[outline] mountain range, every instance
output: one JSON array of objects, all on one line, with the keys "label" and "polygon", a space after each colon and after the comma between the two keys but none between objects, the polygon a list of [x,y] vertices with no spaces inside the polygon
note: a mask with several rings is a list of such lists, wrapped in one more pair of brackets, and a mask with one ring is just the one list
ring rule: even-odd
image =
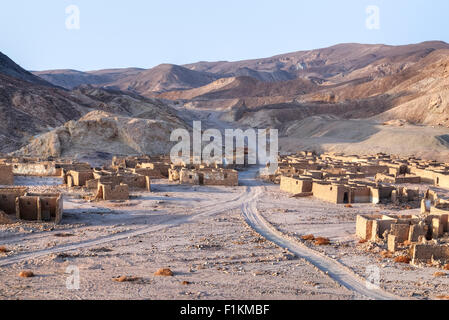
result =
[{"label": "mountain range", "polygon": [[[185,109],[220,112],[221,119],[242,126],[278,128],[284,137],[297,137],[298,131],[307,136],[310,132],[304,132],[305,123],[320,123],[319,128],[340,121],[366,121],[399,127],[416,126],[438,127],[443,130],[449,127],[449,45],[441,40],[401,46],[353,44],[341,44],[327,48],[283,54],[268,58],[229,62],[201,62],[184,65],[163,64],[147,70],[138,68],[113,69],[84,72],[74,70],[26,71],[4,55],[0,53],[0,152],[11,152],[20,149],[23,154],[63,156],[70,153],[67,148],[48,147],[38,148],[38,144],[48,144],[48,137],[42,140],[41,135],[55,130],[70,131],[74,126],[66,126],[69,121],[91,121],[103,118],[109,123],[116,115],[118,126],[123,128],[124,118],[162,121],[166,124],[189,127],[178,113],[182,105]],[[107,153],[119,153],[121,144],[125,153],[149,153],[155,147],[141,148],[135,145],[130,149],[131,142],[119,135],[115,138],[120,142],[114,150],[103,150]],[[72,140],[73,149],[82,152],[82,147]],[[443,149],[445,140],[435,136],[436,141],[440,141]]]}]

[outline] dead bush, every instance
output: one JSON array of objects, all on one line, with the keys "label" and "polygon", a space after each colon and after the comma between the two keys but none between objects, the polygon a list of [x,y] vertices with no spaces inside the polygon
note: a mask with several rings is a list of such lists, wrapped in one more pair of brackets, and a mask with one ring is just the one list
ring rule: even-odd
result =
[{"label": "dead bush", "polygon": [[53,235],[56,237],[65,238],[67,237],[71,237],[75,235],[74,234],[66,233],[57,233]]},{"label": "dead bush", "polygon": [[444,272],[436,272],[432,275],[435,277],[444,277],[448,275]]},{"label": "dead bush", "polygon": [[394,259],[394,262],[398,263],[402,263],[409,264],[411,260],[408,256],[399,256]]},{"label": "dead bush", "polygon": [[388,251],[383,251],[379,254],[384,258],[392,258],[392,253]]},{"label": "dead bush", "polygon": [[305,235],[301,237],[302,240],[307,241],[311,241],[315,240],[315,238],[313,234],[308,234],[310,235]]},{"label": "dead bush", "polygon": [[4,246],[0,246],[0,253],[6,253],[10,251]]},{"label": "dead bush", "polygon": [[321,246],[324,245],[329,245],[330,243],[330,239],[322,237],[317,237],[315,240],[315,245]]},{"label": "dead bush", "polygon": [[369,242],[365,239],[360,239],[358,243],[361,244],[362,244]]},{"label": "dead bush", "polygon": [[441,296],[437,296],[436,298],[442,300],[449,300],[449,296],[447,295],[439,295]]},{"label": "dead bush", "polygon": [[170,269],[166,268],[162,268],[157,271],[156,271],[154,275],[157,276],[172,276],[174,275],[172,271]]},{"label": "dead bush", "polygon": [[354,207],[350,204],[346,204],[345,207],[346,208],[352,208]]},{"label": "dead bush", "polygon": [[192,284],[188,281],[183,281],[182,280],[181,285],[189,285]]},{"label": "dead bush", "polygon": [[19,277],[25,278],[29,278],[34,277],[34,273],[30,271],[23,271],[19,273]]},{"label": "dead bush", "polygon": [[449,264],[447,264],[442,268],[445,270],[449,270]]},{"label": "dead bush", "polygon": [[134,282],[140,279],[141,278],[135,277],[121,276],[117,278],[113,278],[113,281],[118,282]]}]

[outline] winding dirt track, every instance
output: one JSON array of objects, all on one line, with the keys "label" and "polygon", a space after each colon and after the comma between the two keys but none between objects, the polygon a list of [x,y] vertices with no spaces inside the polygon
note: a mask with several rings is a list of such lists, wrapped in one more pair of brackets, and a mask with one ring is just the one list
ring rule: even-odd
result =
[{"label": "winding dirt track", "polygon": [[221,201],[211,205],[200,208],[195,215],[169,219],[164,222],[159,224],[124,232],[112,235],[84,241],[62,245],[51,248],[28,252],[5,258],[0,259],[0,267],[9,265],[23,261],[37,258],[48,255],[96,246],[111,242],[155,232],[168,228],[176,227],[182,224],[194,222],[205,217],[217,214],[230,210],[239,208],[243,203],[252,201],[253,194],[250,193],[248,188],[237,197],[225,201]]},{"label": "winding dirt track", "polygon": [[[287,249],[292,253],[299,257],[303,258],[325,273],[339,284],[347,288],[355,293],[358,300],[357,295],[365,298],[379,300],[394,300],[401,298],[389,293],[379,288],[372,289],[366,285],[366,280],[356,274],[351,270],[337,261],[328,257],[321,253],[311,249],[278,231],[264,218],[259,213],[257,209],[257,200],[263,193],[263,187],[257,185],[256,181],[251,179],[247,179],[248,187],[248,193],[251,194],[250,201],[243,203],[241,207],[242,213],[248,225],[260,235],[270,241],[283,248]],[[254,174],[254,172],[249,171],[244,173],[249,175]]]}]

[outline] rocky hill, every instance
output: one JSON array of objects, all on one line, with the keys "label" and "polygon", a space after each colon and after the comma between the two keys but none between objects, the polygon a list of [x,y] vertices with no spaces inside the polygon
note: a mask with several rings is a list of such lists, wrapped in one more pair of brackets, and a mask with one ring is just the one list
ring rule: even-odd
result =
[{"label": "rocky hill", "polygon": [[[38,78],[19,67],[8,58],[2,58],[2,68],[0,74],[0,152],[5,153],[14,151],[26,145],[45,134],[71,121],[76,121],[92,111],[105,112],[112,118],[113,115],[135,119],[130,123],[157,123],[161,128],[165,126],[185,127],[185,123],[177,116],[176,111],[159,100],[146,98],[138,95],[111,89],[97,88],[87,85],[82,86],[75,90],[71,91],[56,87]],[[52,152],[44,152],[44,148],[56,150],[51,141],[47,141],[49,146],[35,149],[35,144],[24,150],[21,154],[36,155],[40,154],[35,150],[41,150],[43,156]],[[143,148],[135,147],[136,150],[152,151],[146,147],[146,141],[141,141]],[[65,140],[62,140],[61,150],[66,150]],[[155,145],[149,145],[159,149]]]},{"label": "rocky hill", "polygon": [[52,157],[67,157],[80,159],[98,156],[110,159],[114,155],[139,155],[146,154],[151,155],[168,154],[173,144],[169,142],[171,131],[180,127],[180,123],[173,122],[157,119],[145,119],[118,115],[96,110],[89,113],[76,121],[70,121],[51,131],[34,138],[28,145],[12,154],[17,155]]}]

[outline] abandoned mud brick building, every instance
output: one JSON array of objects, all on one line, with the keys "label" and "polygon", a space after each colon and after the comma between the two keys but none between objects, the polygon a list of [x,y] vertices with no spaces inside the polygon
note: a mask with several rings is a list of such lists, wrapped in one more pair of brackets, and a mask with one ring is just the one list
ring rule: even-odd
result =
[{"label": "abandoned mud brick building", "polygon": [[287,192],[293,194],[297,196],[308,196],[312,195],[312,191],[313,179],[310,177],[292,176],[294,177],[281,176],[280,187],[281,191]]},{"label": "abandoned mud brick building", "polygon": [[99,183],[96,198],[99,200],[109,201],[110,200],[128,200],[129,198],[129,189],[128,185],[124,184],[115,185],[110,183]]},{"label": "abandoned mud brick building", "polygon": [[93,171],[90,169],[91,170],[77,171],[73,170],[69,170],[64,176],[64,180],[65,184],[69,187],[80,186],[85,186],[87,182],[88,181],[94,179]]},{"label": "abandoned mud brick building", "polygon": [[38,194],[28,193],[24,196],[21,196],[16,199],[16,215],[17,219],[31,221],[47,222],[52,221],[57,224],[61,222],[63,211],[63,202],[62,198],[60,194]]},{"label": "abandoned mud brick building", "polygon": [[141,174],[147,176],[151,178],[168,178],[168,171],[171,165],[170,161],[169,156],[159,156],[155,157],[144,156],[140,157],[113,157],[111,168],[116,169],[131,169],[135,173]]},{"label": "abandoned mud brick building", "polygon": [[181,184],[201,185],[220,186],[238,186],[238,173],[236,170],[222,169],[211,169],[207,168],[201,169],[190,169],[182,168],[179,173],[179,180]]},{"label": "abandoned mud brick building", "polygon": [[61,221],[63,213],[63,201],[60,194],[38,194],[28,193],[27,188],[0,188],[0,210],[11,216],[13,216],[20,220],[44,222],[45,221],[54,221],[57,225]]},{"label": "abandoned mud brick building", "polygon": [[360,239],[377,242],[382,241],[387,243],[388,251],[394,253],[399,250],[399,246],[404,247],[410,256],[413,264],[428,263],[440,260],[439,265],[445,265],[449,260],[449,239],[447,234],[448,228],[448,214],[444,215],[414,216],[369,215],[361,215],[357,216],[356,229],[356,234]]},{"label": "abandoned mud brick building", "polygon": [[75,170],[90,170],[90,165],[86,163],[80,163],[69,160],[64,160],[52,161],[44,160],[36,158],[7,158],[2,161],[6,164],[12,166],[14,175],[25,176],[49,176],[60,177],[64,175],[64,171]]},{"label": "abandoned mud brick building", "polygon": [[14,176],[12,168],[12,166],[3,164],[0,164],[0,185],[14,185]]}]

